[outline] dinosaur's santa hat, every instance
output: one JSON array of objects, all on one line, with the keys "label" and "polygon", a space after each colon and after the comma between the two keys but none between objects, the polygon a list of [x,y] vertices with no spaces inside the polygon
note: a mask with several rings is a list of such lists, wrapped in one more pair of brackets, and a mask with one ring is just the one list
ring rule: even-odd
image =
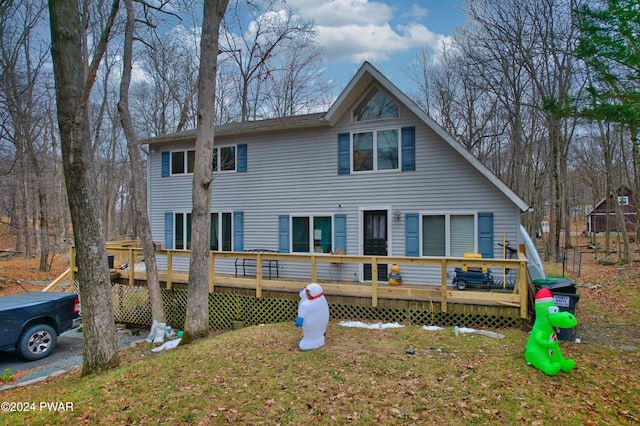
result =
[{"label": "dinosaur's santa hat", "polygon": [[542,288],[536,293],[535,302],[536,304],[543,303],[553,303],[554,301],[552,294],[550,290],[546,288]]}]

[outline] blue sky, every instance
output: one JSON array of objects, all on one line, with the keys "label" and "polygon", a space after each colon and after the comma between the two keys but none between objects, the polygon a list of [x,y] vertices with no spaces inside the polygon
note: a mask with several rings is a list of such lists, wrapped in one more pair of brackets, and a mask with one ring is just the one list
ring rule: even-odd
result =
[{"label": "blue sky", "polygon": [[465,24],[465,17],[460,8],[460,0],[286,0],[286,5],[299,10],[305,18],[314,20],[327,63],[327,77],[335,81],[336,90],[341,91],[364,61],[369,61],[403,91],[409,92],[413,86],[402,70],[415,58],[416,54],[421,48],[428,47],[435,50],[452,35],[454,28]]}]

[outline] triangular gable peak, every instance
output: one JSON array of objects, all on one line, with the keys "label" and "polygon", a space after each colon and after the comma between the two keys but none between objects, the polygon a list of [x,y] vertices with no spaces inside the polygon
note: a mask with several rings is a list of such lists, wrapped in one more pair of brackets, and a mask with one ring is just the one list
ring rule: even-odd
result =
[{"label": "triangular gable peak", "polygon": [[372,87],[376,87],[392,96],[404,105],[464,158],[524,212],[529,210],[530,206],[506,185],[481,162],[430,117],[412,100],[399,89],[374,67],[368,62],[364,62],[360,68],[324,116],[325,121],[333,126],[346,114],[351,114],[353,107],[357,109],[361,102],[366,101],[367,94],[371,93]]},{"label": "triangular gable peak", "polygon": [[[617,188],[615,192],[616,196],[620,199],[620,204],[624,206],[630,206],[627,208],[632,208],[635,204],[632,191],[627,187],[622,185]],[[611,200],[613,197],[613,193],[607,198],[602,198],[594,207],[588,214],[597,211],[602,211],[606,210],[606,204],[607,200]]]}]

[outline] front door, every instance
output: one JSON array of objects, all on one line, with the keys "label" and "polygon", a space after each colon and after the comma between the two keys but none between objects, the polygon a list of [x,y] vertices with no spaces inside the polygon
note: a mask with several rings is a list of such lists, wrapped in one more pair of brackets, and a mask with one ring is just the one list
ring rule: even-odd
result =
[{"label": "front door", "polygon": [[[387,251],[388,232],[387,227],[387,210],[371,210],[369,211],[364,211],[363,216],[364,255],[370,255],[387,256]],[[387,265],[378,265],[378,281],[387,281]],[[364,264],[364,280],[368,281],[372,280],[372,264]]]}]

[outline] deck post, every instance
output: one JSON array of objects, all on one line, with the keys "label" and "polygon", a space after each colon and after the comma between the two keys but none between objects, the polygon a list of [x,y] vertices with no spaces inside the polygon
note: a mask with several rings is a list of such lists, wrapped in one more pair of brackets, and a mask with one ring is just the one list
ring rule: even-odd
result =
[{"label": "deck post", "polygon": [[372,257],[371,261],[372,261],[371,267],[372,279],[372,307],[378,307],[378,265],[376,257]]},{"label": "deck post", "polygon": [[215,255],[213,251],[210,251],[209,262],[209,293],[213,293],[214,291],[215,268]]},{"label": "deck post", "polygon": [[447,313],[447,267],[446,258],[441,259],[441,311]]},{"label": "deck post", "polygon": [[519,288],[520,296],[520,312],[521,318],[526,319],[528,316],[528,271],[527,264],[526,260],[521,259],[519,265],[518,278],[518,282],[515,287]]},{"label": "deck post", "polygon": [[166,282],[167,288],[168,290],[172,290],[172,274],[173,276],[172,265],[173,261],[172,260],[172,252],[171,250],[167,250],[167,273]]},{"label": "deck post", "polygon": [[256,297],[261,299],[262,295],[262,255],[259,251],[257,254],[256,263]]},{"label": "deck post", "polygon": [[134,275],[135,269],[134,252],[133,248],[129,248],[129,271],[128,269],[129,277],[129,285],[132,286],[135,284],[134,281],[135,277]]},{"label": "deck post", "polygon": [[312,253],[311,256],[310,262],[311,270],[311,282],[317,282],[317,266],[316,255]]}]

